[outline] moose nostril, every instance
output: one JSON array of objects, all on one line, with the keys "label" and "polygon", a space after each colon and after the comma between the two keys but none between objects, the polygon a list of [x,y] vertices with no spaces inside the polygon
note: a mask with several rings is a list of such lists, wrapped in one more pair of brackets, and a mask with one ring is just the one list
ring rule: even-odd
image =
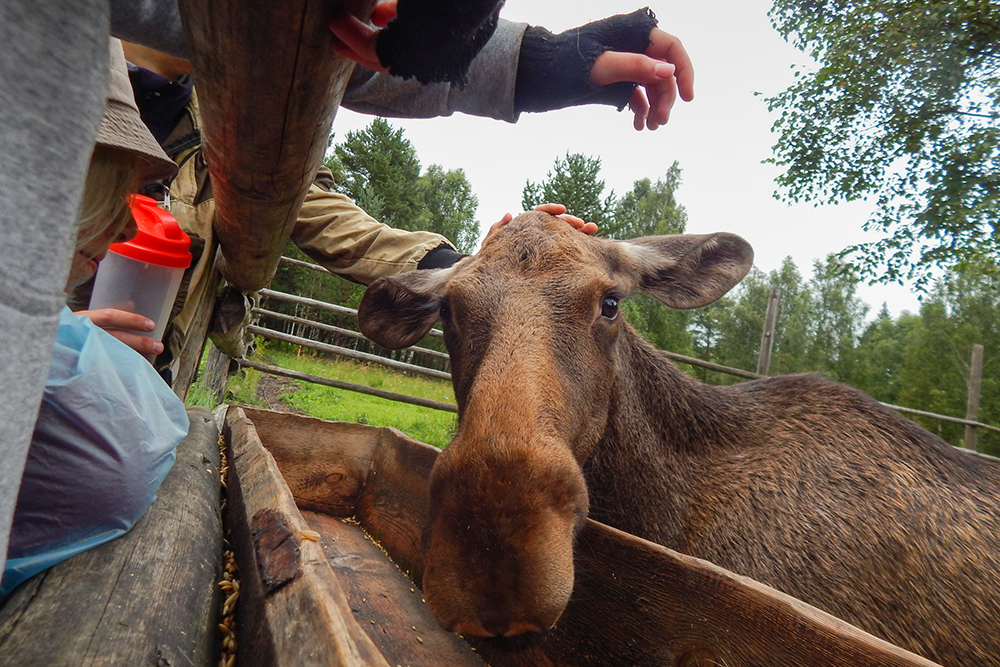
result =
[{"label": "moose nostril", "polygon": [[510,637],[533,632],[541,632],[542,628],[537,624],[525,622],[514,622],[509,626],[505,632],[502,632],[503,636]]}]

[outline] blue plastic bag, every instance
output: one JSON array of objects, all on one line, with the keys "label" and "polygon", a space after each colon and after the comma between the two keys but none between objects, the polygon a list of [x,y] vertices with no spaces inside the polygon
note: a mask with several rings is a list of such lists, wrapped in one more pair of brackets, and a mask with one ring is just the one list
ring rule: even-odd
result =
[{"label": "blue plastic bag", "polygon": [[0,601],[24,580],[65,559],[126,533],[155,499],[155,492],[173,464],[176,445],[186,436],[189,424],[184,405],[142,356],[95,325],[65,308],[60,315],[60,326],[39,415],[32,438],[14,516],[6,565],[0,585]]}]

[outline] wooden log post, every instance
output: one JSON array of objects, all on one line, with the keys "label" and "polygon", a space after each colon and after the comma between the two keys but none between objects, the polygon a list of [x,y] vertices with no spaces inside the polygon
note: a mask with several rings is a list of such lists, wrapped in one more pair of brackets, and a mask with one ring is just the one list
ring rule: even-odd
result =
[{"label": "wooden log post", "polygon": [[773,343],[776,320],[781,297],[781,292],[780,288],[773,288],[769,295],[764,328],[762,336],[756,374],[760,376],[767,376],[769,371],[769,367]]},{"label": "wooden log post", "polygon": [[[966,420],[977,421],[982,379],[984,346],[980,344],[973,344],[970,363],[970,371],[968,385]],[[978,443],[978,434],[977,427],[966,424],[963,443],[964,447],[976,451]]]},{"label": "wooden log post", "polygon": [[218,580],[221,573],[223,540],[220,507],[218,428],[209,410],[194,406],[187,411],[191,424],[187,437],[177,446],[176,462],[158,490],[152,506],[127,534],[60,563],[21,584],[0,608],[0,664],[5,667],[70,666],[209,666],[217,663]]},{"label": "wooden log post", "polygon": [[327,148],[332,121],[354,64],[335,55],[327,22],[334,14],[348,11],[367,18],[375,0],[291,0],[287,2],[266,2],[262,0],[179,0],[179,4],[202,112],[203,152],[212,181],[217,211],[215,230],[223,252],[222,275],[240,292],[263,288],[272,278],[309,186]]}]

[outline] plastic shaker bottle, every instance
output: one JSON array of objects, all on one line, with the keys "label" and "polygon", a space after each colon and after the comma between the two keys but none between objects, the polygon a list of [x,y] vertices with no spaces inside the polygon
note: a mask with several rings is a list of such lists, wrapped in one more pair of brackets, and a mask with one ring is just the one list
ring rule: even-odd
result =
[{"label": "plastic shaker bottle", "polygon": [[191,263],[190,240],[171,214],[158,206],[156,200],[142,195],[131,195],[130,202],[133,216],[138,228],[138,234],[130,241],[111,245],[108,253],[99,264],[89,308],[93,310],[104,308],[113,308],[141,314],[157,324],[154,332],[136,332],[161,340],[179,287],[185,270]]}]

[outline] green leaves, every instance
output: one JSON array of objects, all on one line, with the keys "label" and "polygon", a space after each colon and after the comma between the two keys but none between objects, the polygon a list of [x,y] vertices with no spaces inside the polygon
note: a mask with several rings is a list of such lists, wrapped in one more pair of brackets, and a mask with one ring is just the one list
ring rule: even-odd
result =
[{"label": "green leaves", "polygon": [[770,109],[781,113],[773,128],[779,136],[771,162],[785,169],[778,181],[780,195],[787,200],[833,202],[872,197],[879,208],[866,225],[887,235],[881,240],[848,248],[841,257],[850,258],[865,278],[887,281],[910,279],[926,289],[933,269],[1000,255],[1000,239],[996,233],[1000,164],[1000,5],[986,0],[940,0],[929,2],[877,0],[833,0],[819,3],[796,0],[775,0],[770,14],[774,27],[789,41],[818,60],[814,71],[801,72],[793,86],[767,101]]},{"label": "green leaves", "polygon": [[377,118],[362,131],[349,132],[343,142],[334,146],[334,151],[327,164],[337,177],[337,189],[350,197],[364,210],[378,220],[398,229],[432,231],[448,238],[460,252],[473,253],[478,241],[479,227],[476,217],[478,201],[462,169],[445,171],[440,165],[431,165],[422,173],[419,159],[411,142],[403,136],[403,129],[393,129],[385,119]]}]

